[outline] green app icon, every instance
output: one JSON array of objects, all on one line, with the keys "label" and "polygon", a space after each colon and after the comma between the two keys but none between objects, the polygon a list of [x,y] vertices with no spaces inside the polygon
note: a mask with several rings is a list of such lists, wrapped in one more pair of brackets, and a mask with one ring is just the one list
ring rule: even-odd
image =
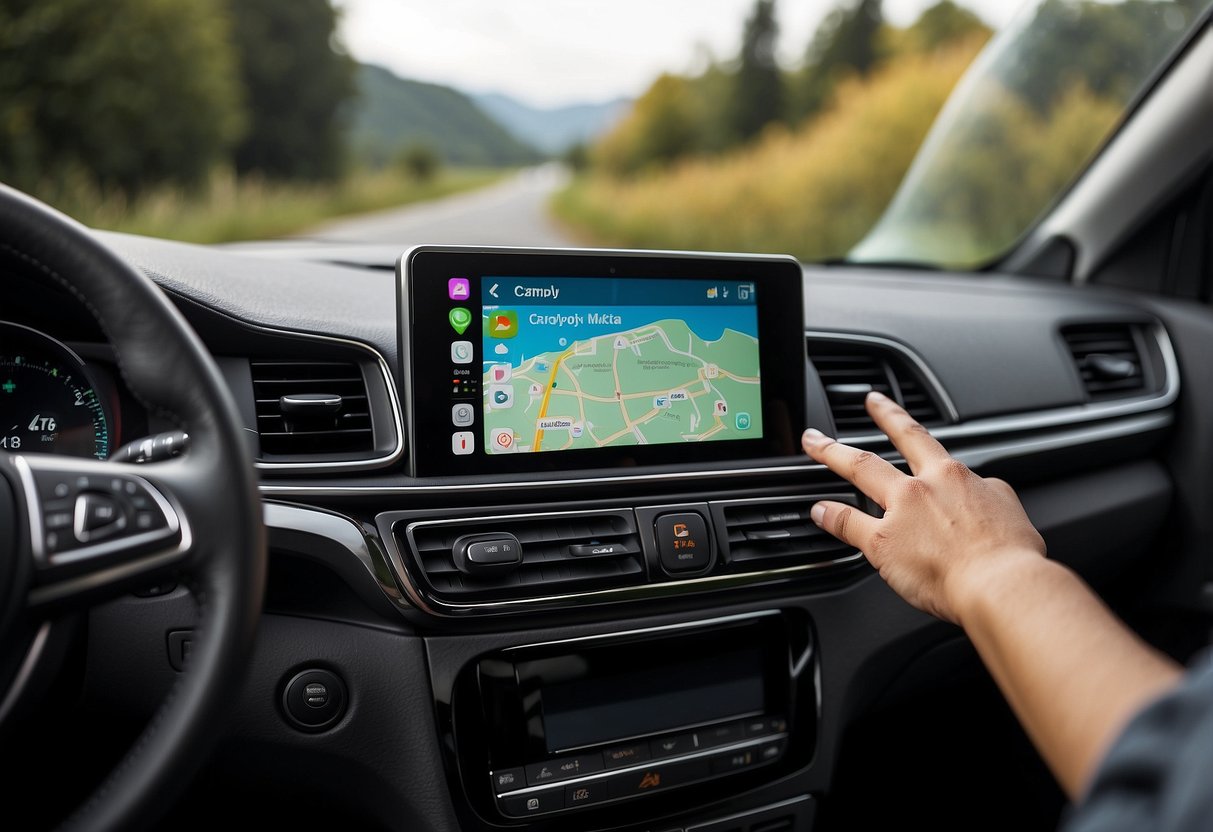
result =
[{"label": "green app icon", "polygon": [[490,337],[499,339],[514,338],[518,333],[518,316],[516,311],[510,310],[494,310],[487,315],[487,332]]},{"label": "green app icon", "polygon": [[471,323],[472,317],[468,309],[461,307],[456,307],[451,310],[448,317],[451,325],[458,334],[462,335]]}]

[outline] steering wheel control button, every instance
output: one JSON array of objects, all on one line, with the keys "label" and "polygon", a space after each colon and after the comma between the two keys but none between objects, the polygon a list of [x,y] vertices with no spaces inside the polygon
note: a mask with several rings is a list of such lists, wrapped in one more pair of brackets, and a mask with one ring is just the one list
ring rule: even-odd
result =
[{"label": "steering wheel control button", "polygon": [[284,712],[289,722],[301,731],[316,732],[332,726],[344,715],[346,708],[346,688],[340,677],[330,671],[321,669],[309,669],[296,674],[285,687],[282,698]]},{"label": "steering wheel control button", "polygon": [[709,565],[711,557],[709,537],[706,522],[701,514],[693,512],[662,515],[656,519],[655,529],[661,563],[666,572],[673,574],[704,571]]},{"label": "steering wheel control button", "polygon": [[169,664],[174,670],[179,672],[183,671],[191,653],[193,636],[193,630],[170,631],[167,635],[167,643]]},{"label": "steering wheel control button", "polygon": [[522,563],[522,546],[514,535],[506,533],[488,533],[486,534],[464,535],[456,540],[452,548],[455,564],[462,571],[469,574],[511,569]]},{"label": "steering wheel control button", "polygon": [[115,499],[107,494],[97,493],[85,493],[77,496],[74,513],[74,524],[75,536],[82,542],[86,542],[90,539],[118,531],[125,526],[125,518],[121,508]]}]

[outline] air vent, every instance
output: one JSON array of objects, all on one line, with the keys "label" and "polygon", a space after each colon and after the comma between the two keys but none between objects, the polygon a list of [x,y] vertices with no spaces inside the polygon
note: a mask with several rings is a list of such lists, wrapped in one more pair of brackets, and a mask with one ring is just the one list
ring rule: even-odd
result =
[{"label": "air vent", "polygon": [[[790,499],[712,503],[715,524],[724,530],[728,548],[723,554],[731,572],[747,572],[763,569],[818,563],[829,563],[854,554],[855,550],[818,528],[810,519],[809,511],[815,498],[804,497]],[[829,499],[854,504],[855,497],[831,495]]]},{"label": "air vent", "polygon": [[360,367],[352,362],[252,361],[251,366],[258,429],[263,457],[276,456],[318,456],[374,451],[374,439],[366,386]]},{"label": "air vent", "polygon": [[921,423],[929,427],[943,425],[945,421],[940,405],[917,369],[897,351],[874,344],[859,341],[809,339],[807,343],[808,355],[822,381],[839,435],[865,435],[879,432],[864,408],[864,398],[869,391],[880,392],[896,400]]},{"label": "air vent", "polygon": [[[442,599],[465,601],[539,597],[578,591],[614,588],[645,583],[644,558],[632,511],[615,511],[413,523],[408,527],[400,546],[411,551],[417,565],[435,594]],[[521,562],[511,568],[472,575],[457,568],[453,548],[459,538],[472,534],[511,534],[521,546]]]},{"label": "air vent", "polygon": [[1140,394],[1146,386],[1139,327],[1133,324],[1101,323],[1068,326],[1062,329],[1062,336],[1079,373],[1089,400],[1103,400]]}]

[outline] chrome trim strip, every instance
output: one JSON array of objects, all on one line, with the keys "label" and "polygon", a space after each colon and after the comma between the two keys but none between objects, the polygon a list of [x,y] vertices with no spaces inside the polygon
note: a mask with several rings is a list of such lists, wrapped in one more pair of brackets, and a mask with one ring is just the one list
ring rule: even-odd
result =
[{"label": "chrome trim strip", "polygon": [[502,653],[535,648],[543,648],[631,638],[636,636],[657,633],[676,632],[691,629],[717,627],[744,621],[749,621],[778,616],[782,613],[778,610],[772,609],[752,612],[738,613],[706,619],[645,627],[619,631],[516,645],[502,649]]},{"label": "chrome trim strip", "polygon": [[21,663],[12,683],[9,687],[4,699],[0,704],[0,724],[4,723],[15,706],[29,682],[48,642],[51,628],[51,622],[43,622],[32,640],[29,648]]},{"label": "chrome trim strip", "polygon": [[[725,575],[712,575],[685,579],[547,596],[480,602],[455,602],[431,598],[416,581],[395,540],[395,534],[390,534],[383,542],[399,581],[415,607],[434,616],[451,617],[473,614],[514,614],[536,609],[548,609],[577,604],[600,604],[657,598],[684,591],[707,591],[760,584],[774,580],[795,578],[834,567],[855,564],[866,560],[861,552],[830,560],[785,567]],[[583,515],[614,511],[631,511],[635,506],[614,506],[599,509],[558,512],[540,512],[493,516],[502,520]],[[485,519],[484,515],[428,521],[413,521],[406,526],[406,533],[417,527],[459,523]],[[815,499],[806,495],[803,499],[807,504]],[[753,498],[757,502],[764,498]]]},{"label": "chrome trim strip", "polygon": [[[532,786],[508,792],[496,793],[498,799],[552,791],[570,786],[597,781],[616,776],[639,772],[661,766],[678,764],[686,761],[704,758],[762,745],[775,741],[789,739],[787,731],[751,739],[746,739],[732,743],[698,750],[688,754],[647,760],[640,764],[602,771],[580,777],[558,780],[546,785]],[[702,779],[713,779],[735,772],[721,772],[714,775],[710,774]],[[757,762],[750,768],[755,768],[775,760]],[[629,795],[618,799],[643,796],[644,795]]]},{"label": "chrome trim strip", "polygon": [[[262,494],[268,496],[408,495],[506,491],[522,492],[535,489],[582,485],[620,484],[749,477],[826,471],[825,466],[814,464],[806,458],[798,464],[777,464],[730,469],[603,476],[527,481],[441,485],[360,486],[325,485],[321,486],[260,484]],[[1066,407],[1018,415],[992,417],[933,429],[932,434],[941,440],[993,438],[1022,432],[1081,425],[1160,410],[1171,406],[1178,397],[1181,383],[1177,360],[1166,329],[1157,321],[1152,328],[1158,343],[1166,377],[1164,389],[1160,395]],[[926,374],[930,371],[907,346],[877,336],[857,335],[812,330],[806,332],[806,337],[842,338],[884,344],[900,351]],[[1039,445],[1038,438],[997,442],[990,447],[998,451],[997,455],[982,457],[985,462],[1030,453]],[[887,438],[881,435],[841,436],[847,444],[861,447],[888,444]],[[1099,431],[1092,439],[1080,431],[1070,431],[1063,435],[1073,437],[1076,443],[1099,440]],[[925,376],[930,383],[939,384],[934,374]],[[980,448],[962,452],[970,458]]]},{"label": "chrome trim strip", "polygon": [[263,470],[290,471],[301,473],[344,471],[358,471],[384,467],[395,462],[403,456],[405,449],[405,436],[401,406],[397,387],[385,358],[377,349],[366,343],[336,336],[267,327],[240,319],[235,319],[241,324],[261,332],[288,338],[298,338],[332,342],[369,353],[376,361],[386,387],[393,419],[392,427],[396,435],[395,449],[385,455],[350,461],[314,462],[254,462],[255,468]]},{"label": "chrome trim strip", "polygon": [[959,413],[944,387],[931,369],[919,355],[906,345],[885,337],[855,333],[818,330],[805,330],[805,340],[842,341],[873,344],[893,350],[909,361],[921,373],[945,409],[944,416],[951,422],[958,422],[960,418]]}]

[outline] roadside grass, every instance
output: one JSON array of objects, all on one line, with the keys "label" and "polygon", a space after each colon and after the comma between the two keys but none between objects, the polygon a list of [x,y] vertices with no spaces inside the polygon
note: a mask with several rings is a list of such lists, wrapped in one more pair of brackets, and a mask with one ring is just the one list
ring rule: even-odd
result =
[{"label": "roadside grass", "polygon": [[551,208],[556,217],[600,244],[651,248],[780,252],[814,261],[844,255],[881,216],[945,99],[981,45],[976,41],[929,55],[907,56],[869,79],[844,82],[828,112],[799,128],[771,127],[753,144],[721,156],[693,158],[623,179],[594,171],[578,178],[552,199]]},{"label": "roadside grass", "polygon": [[331,219],[392,208],[486,186],[511,173],[501,169],[444,169],[426,181],[418,181],[397,170],[358,171],[333,184],[275,183],[252,177],[238,178],[229,173],[216,173],[202,189],[162,188],[133,200],[80,187],[41,197],[89,227],[199,243],[212,243],[267,239],[297,233]]}]

